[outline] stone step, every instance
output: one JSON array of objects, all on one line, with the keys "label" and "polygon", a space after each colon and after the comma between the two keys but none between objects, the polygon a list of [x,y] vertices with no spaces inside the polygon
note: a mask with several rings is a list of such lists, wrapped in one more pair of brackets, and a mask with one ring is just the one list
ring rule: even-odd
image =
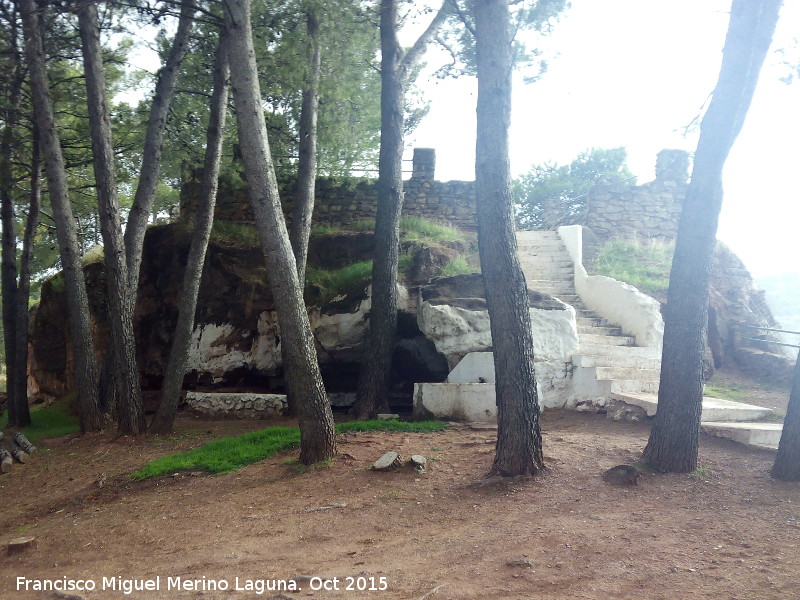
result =
[{"label": "stone step", "polygon": [[594,367],[598,379],[619,380],[631,380],[658,384],[660,377],[660,369],[656,368],[643,368],[619,366],[598,366]]},{"label": "stone step", "polygon": [[660,349],[650,347],[618,346],[585,342],[581,341],[579,351],[575,354],[585,356],[597,356],[601,357],[605,360],[615,360],[627,358],[642,358],[657,359],[660,361],[661,354]]},{"label": "stone step", "polygon": [[518,240],[535,240],[554,239],[561,240],[560,235],[555,231],[519,231],[515,233]]},{"label": "stone step", "polygon": [[[576,320],[578,327],[604,327],[608,326],[608,321],[600,317],[596,316],[592,317],[580,316],[576,316]],[[576,309],[576,315],[581,314]]]},{"label": "stone step", "polygon": [[622,336],[623,334],[620,327],[606,326],[591,326],[578,324],[578,330],[579,336],[586,335],[613,336]]},{"label": "stone step", "polygon": [[576,294],[573,283],[570,281],[536,278],[538,279],[526,279],[528,287],[536,289],[545,288],[556,290],[563,292],[568,292],[574,295]]},{"label": "stone step", "polygon": [[779,444],[782,431],[782,424],[778,423],[750,422],[721,422],[707,421],[701,423],[701,430],[708,434],[729,439],[747,445],[762,448],[777,449]]},{"label": "stone step", "polygon": [[[715,398],[703,397],[702,404],[701,422],[750,422],[765,418],[772,413],[771,409],[748,404]],[[646,410],[648,416],[654,416],[657,408],[658,398],[657,394],[628,393],[621,393],[615,392],[611,394],[612,399],[640,407]]]},{"label": "stone step", "polygon": [[581,334],[579,336],[580,347],[582,348],[584,344],[591,345],[602,345],[625,346],[635,346],[635,338],[628,336],[607,336],[603,335]]},{"label": "stone step", "polygon": [[[573,364],[577,367],[607,367],[628,368],[660,371],[660,358],[655,358],[638,356],[634,354],[624,355],[617,352],[614,356],[579,354],[573,356]],[[631,350],[635,350],[639,348],[631,348]]]},{"label": "stone step", "polygon": [[527,261],[521,260],[520,262],[523,272],[532,279],[552,278],[558,280],[574,280],[574,268],[570,265],[550,262],[546,263],[528,263]]},{"label": "stone step", "polygon": [[[648,394],[657,395],[659,386],[659,381],[643,381],[636,379],[632,380],[622,379],[609,379],[610,383],[610,395],[617,394]],[[603,379],[598,378],[601,382]]]},{"label": "stone step", "polygon": [[550,252],[567,253],[566,247],[564,245],[561,241],[549,240],[542,240],[540,241],[518,241],[517,245],[518,251],[537,252],[541,251],[544,252]]}]

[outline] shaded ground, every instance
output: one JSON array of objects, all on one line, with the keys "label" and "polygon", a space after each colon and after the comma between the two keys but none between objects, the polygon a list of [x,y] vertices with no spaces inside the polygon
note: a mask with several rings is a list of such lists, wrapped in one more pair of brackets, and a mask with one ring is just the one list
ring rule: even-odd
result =
[{"label": "shaded ground", "polygon": [[735,369],[723,368],[715,371],[709,383],[723,388],[732,391],[734,397],[728,398],[772,409],[785,416],[790,393],[790,384],[756,380]]},{"label": "shaded ground", "polygon": [[[0,557],[0,598],[53,598],[51,593],[15,591],[15,576],[42,579],[91,578],[101,585],[102,577],[161,578],[161,592],[89,592],[86,598],[273,598],[275,592],[166,591],[167,577],[222,579],[228,581],[297,578],[302,591],[284,591],[288,598],[465,599],[505,598],[592,599],[786,599],[800,596],[797,569],[800,552],[800,485],[772,481],[767,474],[775,455],[707,436],[702,437],[700,475],[646,475],[638,488],[611,487],[599,478],[603,469],[636,460],[648,436],[647,423],[613,423],[598,415],[549,410],[544,419],[546,452],[550,473],[538,479],[473,489],[491,463],[495,431],[458,426],[440,434],[349,434],[339,437],[340,456],[327,468],[299,473],[286,460],[297,453],[275,457],[232,474],[208,476],[186,474],[133,484],[124,475],[153,457],[260,426],[256,423],[208,422],[181,418],[178,435],[168,440],[114,440],[106,434],[58,439],[30,462],[1,477],[0,545],[19,535],[35,535],[40,546],[21,555]],[[423,476],[407,469],[382,474],[367,470],[372,461],[389,449],[428,456],[431,468]],[[386,591],[346,591],[347,576],[386,577]],[[311,577],[340,578],[340,592],[310,591]]]}]

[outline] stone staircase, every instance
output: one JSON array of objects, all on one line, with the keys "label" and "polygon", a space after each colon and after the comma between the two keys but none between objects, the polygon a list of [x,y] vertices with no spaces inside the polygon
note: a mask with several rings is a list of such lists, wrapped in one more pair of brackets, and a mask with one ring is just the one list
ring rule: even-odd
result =
[{"label": "stone staircase", "polygon": [[[611,401],[641,408],[650,416],[655,415],[660,373],[660,349],[648,347],[637,347],[635,338],[624,334],[621,329],[586,308],[574,289],[574,266],[558,232],[517,232],[517,239],[520,262],[530,288],[553,296],[575,307],[579,341],[579,350],[573,357],[573,389],[578,402],[604,404]],[[703,431],[755,446],[777,448],[780,437],[780,425],[756,422],[772,413],[770,409],[713,398],[703,398]]]}]

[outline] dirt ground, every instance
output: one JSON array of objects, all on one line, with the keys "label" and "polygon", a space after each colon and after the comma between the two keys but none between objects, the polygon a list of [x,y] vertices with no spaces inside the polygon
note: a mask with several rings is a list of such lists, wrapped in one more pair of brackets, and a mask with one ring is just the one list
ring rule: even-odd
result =
[{"label": "dirt ground", "polygon": [[[297,455],[293,451],[225,475],[182,474],[138,483],[129,482],[125,475],[152,458],[213,439],[265,426],[265,422],[210,422],[182,416],[174,437],[133,440],[98,434],[53,439],[29,462],[0,477],[0,545],[17,536],[35,536],[39,547],[20,554],[0,557],[0,599],[55,598],[52,592],[17,590],[17,577],[41,580],[94,580],[97,589],[82,594],[86,599],[263,598],[485,599],[489,598],[783,600],[800,598],[800,485],[774,481],[767,474],[775,455],[703,435],[699,471],[694,475],[646,474],[638,487],[613,487],[601,480],[601,472],[617,464],[636,462],[647,439],[649,424],[611,422],[601,415],[549,410],[542,419],[548,473],[540,478],[476,488],[492,462],[495,431],[460,425],[435,434],[357,433],[338,437],[339,456],[330,467],[298,473],[286,460]],[[429,459],[428,473],[419,474],[407,467],[384,473],[368,469],[376,457],[393,448],[406,457],[420,453]],[[159,577],[159,591],[125,592],[119,588]],[[197,579],[194,589],[175,589],[168,578]],[[299,590],[269,591],[269,585],[296,585]],[[102,589],[103,577],[114,579],[118,590]],[[228,591],[213,591],[226,583]]]}]

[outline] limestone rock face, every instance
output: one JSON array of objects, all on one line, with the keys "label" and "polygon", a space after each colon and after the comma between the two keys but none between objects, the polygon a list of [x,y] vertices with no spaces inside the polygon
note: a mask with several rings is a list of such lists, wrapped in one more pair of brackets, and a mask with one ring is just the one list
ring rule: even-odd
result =
[{"label": "limestone rock face", "polygon": [[[438,351],[446,357],[451,368],[455,367],[467,353],[491,350],[491,338],[488,313],[484,296],[483,279],[478,273],[435,279],[420,289],[420,304],[417,317],[420,329],[424,335],[434,343]],[[578,345],[577,329],[574,308],[550,296],[529,290],[530,312],[534,334],[534,351],[537,362],[569,362]]]},{"label": "limestone rock face", "polygon": [[783,342],[779,334],[752,327],[780,328],[780,324],[776,321],[765,297],[765,292],[757,288],[751,275],[740,259],[723,244],[717,244],[711,274],[709,298],[709,321],[708,344],[714,367],[734,364],[755,376],[787,381],[792,377],[791,362],[783,353],[780,347],[768,342]]},{"label": "limestone rock face", "polygon": [[[186,383],[187,387],[220,387],[282,392],[281,346],[275,307],[259,243],[230,236],[212,238],[206,258],[192,338]],[[159,389],[167,361],[180,299],[180,290],[191,234],[189,228],[179,223],[148,228],[134,322],[137,342],[137,357],[144,389]],[[329,291],[310,286],[306,290],[306,302],[326,385],[331,392],[349,392],[358,370],[371,305],[369,285],[359,281],[331,298]],[[63,284],[58,276],[43,286],[42,300],[32,316],[30,383],[33,392],[60,397],[70,392],[75,386],[68,378],[72,354],[66,334],[66,308]],[[398,350],[400,374],[426,381],[442,381],[447,375],[446,363],[430,341],[420,334],[415,322],[416,300],[404,286],[398,286],[399,308],[411,323],[401,331]],[[334,269],[373,257],[372,233],[344,233],[311,238],[309,267]],[[102,357],[109,337],[103,266],[101,262],[85,266],[97,352]],[[441,263],[454,251],[416,248],[410,248],[411,256],[424,255],[424,263]],[[409,284],[424,283],[411,277]]]},{"label": "limestone rock face", "polygon": [[[421,288],[417,320],[421,331],[447,360],[451,370],[447,380],[451,383],[494,384],[494,370],[489,319],[484,296],[483,281],[481,275],[461,275],[453,277],[432,279],[429,284]],[[570,401],[572,355],[577,351],[579,342],[574,308],[552,297],[529,290],[530,313],[533,331],[536,381],[541,405],[548,407],[563,407]],[[474,390],[479,396],[484,393],[479,387]],[[470,388],[462,386],[461,390],[468,394]],[[470,414],[471,421],[477,416]]]}]

